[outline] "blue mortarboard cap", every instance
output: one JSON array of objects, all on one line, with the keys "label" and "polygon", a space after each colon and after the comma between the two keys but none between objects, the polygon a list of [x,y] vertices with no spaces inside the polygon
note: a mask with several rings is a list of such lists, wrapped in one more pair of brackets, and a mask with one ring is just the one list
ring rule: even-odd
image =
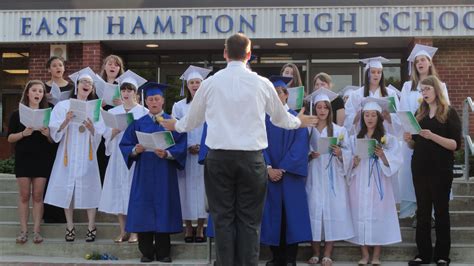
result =
[{"label": "blue mortarboard cap", "polygon": [[257,56],[253,54],[252,53],[249,59],[248,62],[249,63],[253,61],[257,58]]},{"label": "blue mortarboard cap", "polygon": [[142,86],[142,88],[145,97],[157,95],[159,95],[163,96],[164,94],[164,90],[170,86],[168,85],[155,82],[149,82]]},{"label": "blue mortarboard cap", "polygon": [[269,78],[272,83],[273,83],[274,87],[282,87],[286,88],[288,83],[292,80],[292,77],[288,77],[273,75]]}]

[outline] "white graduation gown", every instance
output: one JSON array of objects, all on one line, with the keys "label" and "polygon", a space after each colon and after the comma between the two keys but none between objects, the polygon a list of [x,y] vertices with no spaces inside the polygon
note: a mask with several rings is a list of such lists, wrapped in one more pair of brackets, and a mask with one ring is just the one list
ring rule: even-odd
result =
[{"label": "white graduation gown", "polygon": [[[63,122],[70,107],[70,100],[64,100],[57,104],[52,111],[49,125],[51,137],[59,145],[50,178],[47,191],[44,202],[48,204],[64,208],[69,208],[72,200],[72,208],[79,209],[98,208],[101,192],[101,185],[96,152],[105,128],[101,116],[98,122],[94,122],[95,132],[93,137],[87,129],[83,132],[79,132],[80,124],[71,122],[59,133],[58,129]],[[64,163],[65,148],[67,144],[67,166]],[[91,152],[92,160],[89,157]]]},{"label": "white graduation gown", "polygon": [[[192,155],[188,150],[186,161],[185,169],[177,172],[180,195],[182,215],[183,220],[195,220],[208,217],[205,207],[205,198],[204,175],[204,166],[198,163],[199,158],[198,154]],[[172,116],[179,119],[185,116],[188,112],[190,104],[186,103],[186,98],[174,103],[172,110]],[[201,138],[203,129],[203,125],[198,127],[187,133],[187,147],[202,143],[201,142]]]},{"label": "white graduation gown", "polygon": [[[333,157],[330,165],[333,175],[333,186],[331,186],[329,175],[329,169],[327,166],[331,155],[327,154],[323,154],[319,158],[309,161],[309,171],[306,183],[306,189],[308,201],[312,235],[312,241],[319,241],[323,240],[330,241],[345,240],[354,236],[354,232],[351,217],[348,191],[348,187],[345,178],[350,166],[352,154],[350,146],[348,142],[349,138],[346,129],[333,123],[334,131],[333,136],[337,137],[342,134],[344,138],[342,142],[342,154],[343,162],[339,161],[337,157]],[[320,133],[316,128],[312,128],[310,143],[310,151],[317,151],[317,140],[321,137],[327,137],[327,127]]]},{"label": "white graduation gown", "polygon": [[[112,139],[112,128],[106,128],[104,135],[106,151],[105,152],[107,156],[110,156],[109,162],[106,170],[102,192],[99,205],[99,211],[112,214],[127,214],[131,186],[135,164],[134,161],[130,169],[127,167],[119,147],[120,142],[123,136],[124,131],[120,132]],[[148,113],[148,109],[138,104],[128,112],[133,114],[135,121]],[[126,112],[122,104],[107,111],[110,113],[115,114],[124,114]]]},{"label": "white graduation gown", "polygon": [[[384,194],[382,200],[376,185],[377,171],[375,166],[369,184],[369,159],[362,159],[357,167],[351,170],[349,191],[353,226],[355,231],[355,236],[347,241],[360,245],[386,245],[401,242],[401,236],[399,223],[391,179],[397,172],[402,161],[399,155],[400,146],[397,138],[387,134],[387,144],[385,144],[384,151],[389,163],[388,167],[379,159],[380,172],[380,179]],[[356,145],[356,136],[351,136],[351,147],[354,152]]]},{"label": "white graduation gown", "polygon": [[[350,135],[356,135],[360,130],[360,122],[361,116],[357,123],[353,125],[353,121],[358,111],[360,114],[361,107],[361,103],[364,98],[364,87],[361,87],[353,92],[349,98],[345,106],[346,110],[346,115],[345,124],[344,124]],[[400,120],[396,114],[390,114],[392,122],[391,124],[384,120],[384,126],[388,134],[395,136],[400,139],[402,138],[403,132]],[[391,179],[393,188],[394,186],[394,192],[395,198],[397,203],[400,202],[399,189],[399,185],[398,174]],[[387,93],[389,97],[394,97],[397,111],[400,105],[398,96],[396,92],[391,88],[387,88]],[[369,92],[369,96],[377,98],[381,98],[380,87],[374,92]]]},{"label": "white graduation gown", "polygon": [[[411,168],[411,161],[413,150],[409,148],[405,141],[402,140],[402,156],[404,161],[399,171],[400,199],[402,201],[416,202],[416,198],[414,188],[412,177]],[[417,85],[417,90],[411,91],[412,81],[408,81],[403,84],[403,87],[401,93],[400,104],[399,111],[409,111],[414,114],[418,109],[423,98],[420,89],[420,84]],[[442,89],[449,104],[449,97],[445,83],[442,83]],[[411,216],[415,214],[413,213],[407,214],[402,217]]]}]

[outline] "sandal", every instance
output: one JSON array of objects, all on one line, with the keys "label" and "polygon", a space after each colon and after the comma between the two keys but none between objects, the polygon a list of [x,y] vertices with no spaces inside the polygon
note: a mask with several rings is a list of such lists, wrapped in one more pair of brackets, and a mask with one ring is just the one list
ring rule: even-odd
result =
[{"label": "sandal", "polygon": [[377,266],[377,265],[381,265],[381,261],[379,260],[372,260],[371,264]]},{"label": "sandal", "polygon": [[123,234],[125,235],[120,235],[114,239],[114,243],[121,243],[129,240],[130,236],[128,233]]},{"label": "sandal", "polygon": [[193,243],[195,240],[195,228],[192,228],[192,232],[190,236],[189,235],[185,235],[184,239],[185,243]]},{"label": "sandal", "polygon": [[362,259],[358,261],[358,266],[364,266],[369,264],[368,260],[366,260]]},{"label": "sandal", "polygon": [[20,231],[20,232],[16,239],[16,243],[21,244],[23,244],[27,242],[28,238],[28,232],[22,231]]},{"label": "sandal", "polygon": [[329,257],[323,257],[321,263],[322,266],[332,266],[333,264],[333,262],[331,258]]},{"label": "sandal", "polygon": [[130,236],[128,240],[128,243],[138,243],[138,238],[137,233],[130,233]]},{"label": "sandal", "polygon": [[86,236],[86,242],[94,242],[96,237],[96,228],[95,228],[92,230],[88,229]]},{"label": "sandal", "polygon": [[41,236],[39,232],[34,232],[33,235],[33,243],[36,244],[42,243],[44,240],[42,236]]},{"label": "sandal", "polygon": [[320,259],[319,260],[319,256],[312,256],[307,262],[307,263],[312,265],[314,264],[318,264]]},{"label": "sandal", "polygon": [[70,231],[67,227],[66,230],[65,239],[67,242],[71,242],[75,240],[75,228],[73,227]]}]

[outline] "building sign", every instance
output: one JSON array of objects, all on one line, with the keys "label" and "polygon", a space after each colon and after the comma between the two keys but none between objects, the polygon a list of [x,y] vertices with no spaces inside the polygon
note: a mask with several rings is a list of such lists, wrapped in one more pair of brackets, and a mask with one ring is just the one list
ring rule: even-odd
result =
[{"label": "building sign", "polygon": [[158,9],[97,10],[55,10],[1,11],[0,42],[51,42],[117,40],[167,40],[222,39],[233,33],[242,32],[252,38],[328,38],[371,37],[452,36],[474,36],[474,6],[429,6],[385,7],[332,7],[252,8]]}]

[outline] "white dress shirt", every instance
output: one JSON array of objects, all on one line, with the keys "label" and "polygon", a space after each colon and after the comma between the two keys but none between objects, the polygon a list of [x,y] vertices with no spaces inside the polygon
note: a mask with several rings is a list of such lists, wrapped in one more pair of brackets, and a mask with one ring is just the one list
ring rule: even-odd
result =
[{"label": "white dress shirt", "polygon": [[239,61],[230,61],[226,68],[218,72],[214,75],[203,81],[191,103],[190,109],[186,116],[179,120],[175,125],[177,132],[186,132],[201,125],[205,120],[208,124],[206,144],[210,149],[237,150],[253,151],[264,149],[268,146],[265,123],[265,113],[270,116],[273,124],[286,129],[295,129],[299,127],[301,122],[298,118],[287,112],[280,100],[271,82],[267,79],[247,69],[244,63]]}]

